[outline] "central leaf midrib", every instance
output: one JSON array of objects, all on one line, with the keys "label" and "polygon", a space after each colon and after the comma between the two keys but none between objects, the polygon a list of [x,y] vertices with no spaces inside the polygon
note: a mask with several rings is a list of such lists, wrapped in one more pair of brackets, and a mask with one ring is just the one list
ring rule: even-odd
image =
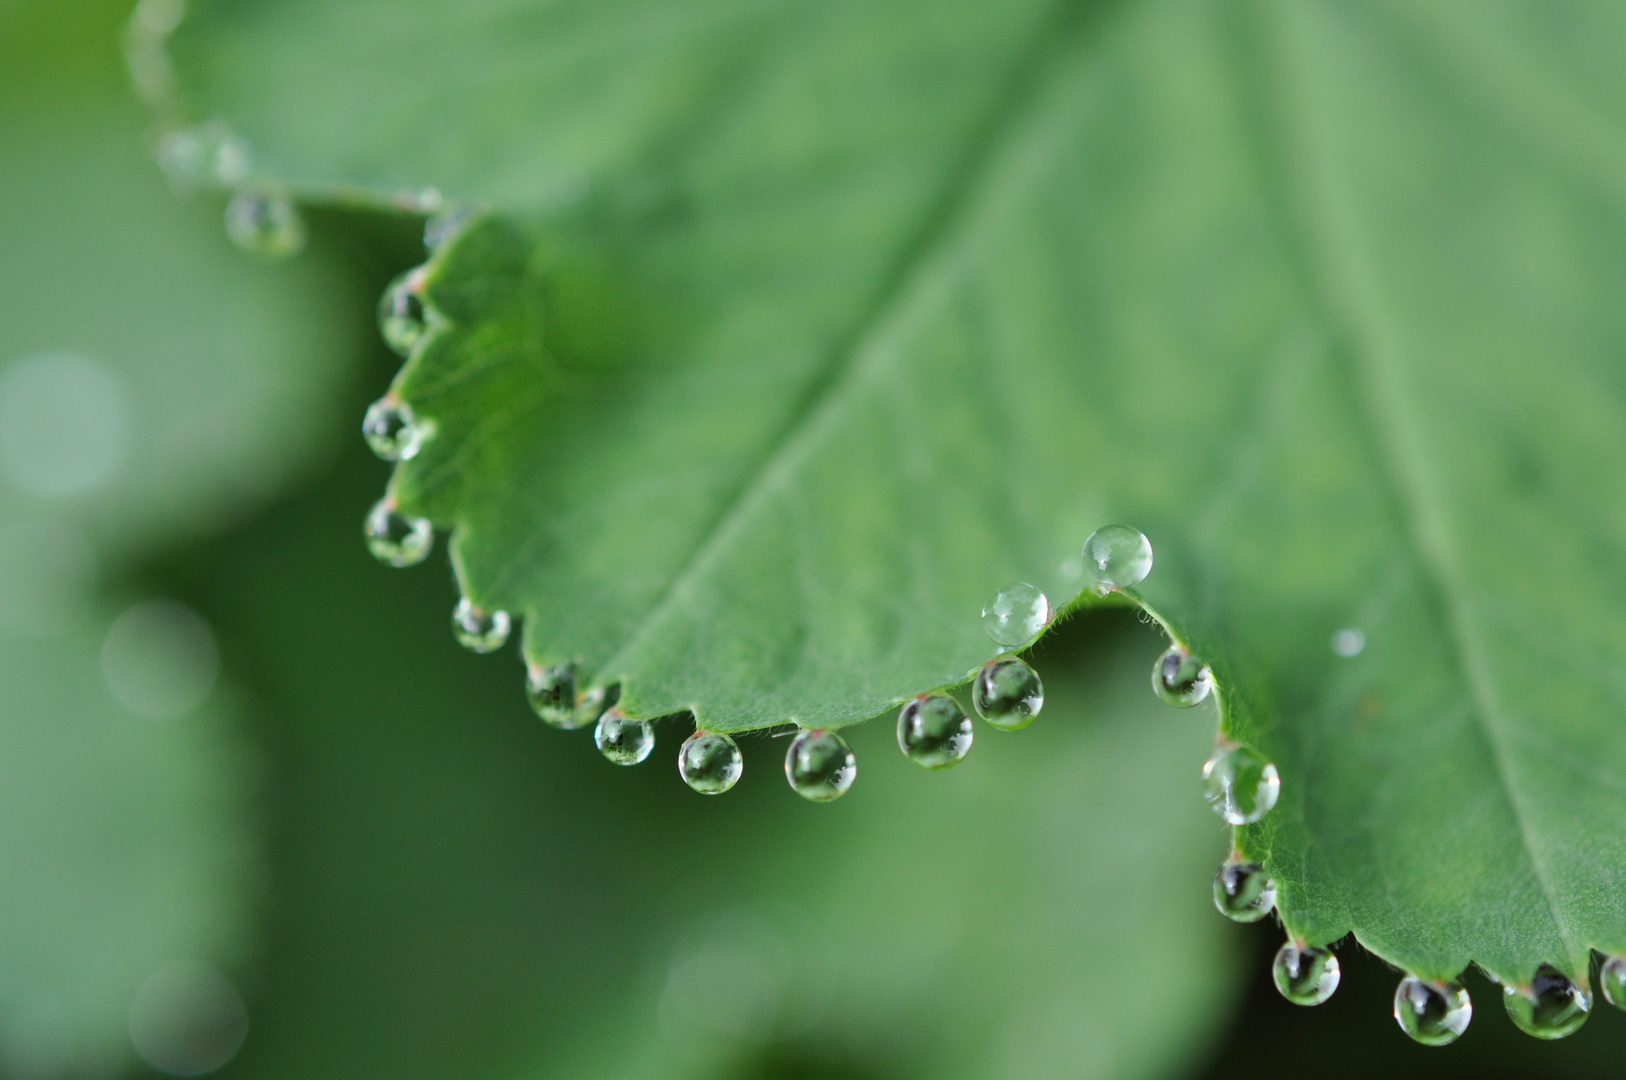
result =
[{"label": "central leaf midrib", "polygon": [[769,486],[782,466],[836,402],[840,388],[849,384],[877,331],[890,323],[921,276],[952,245],[956,230],[965,223],[968,202],[978,188],[978,181],[992,171],[1011,133],[1037,104],[1036,96],[1051,72],[1079,42],[1079,38],[1118,4],[1100,0],[1063,0],[1013,62],[1009,74],[982,124],[973,133],[924,224],[902,249],[893,269],[839,344],[755,469],[725,500],[663,592],[616,652],[599,669],[606,678],[614,679],[618,669],[657,628],[666,612],[681,599],[684,588],[707,566]]}]

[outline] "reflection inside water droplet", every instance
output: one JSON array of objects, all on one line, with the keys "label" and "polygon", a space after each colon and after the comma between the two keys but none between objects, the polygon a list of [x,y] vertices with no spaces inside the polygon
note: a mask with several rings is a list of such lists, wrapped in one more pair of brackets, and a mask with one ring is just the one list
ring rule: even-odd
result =
[{"label": "reflection inside water droplet", "polygon": [[1164,702],[1177,707],[1186,708],[1195,706],[1208,697],[1213,685],[1212,674],[1206,663],[1180,646],[1173,645],[1159,657],[1152,674],[1153,689]]},{"label": "reflection inside water droplet", "polygon": [[225,212],[225,225],[228,238],[242,250],[265,258],[280,259],[292,257],[304,248],[308,236],[304,220],[292,201],[283,195],[260,188],[249,188],[239,192],[228,202]]},{"label": "reflection inside water droplet", "polygon": [[189,607],[167,599],[141,602],[125,610],[108,629],[101,652],[101,669],[105,681],[114,698],[137,715],[156,719],[182,715],[199,706],[213,690],[218,674],[218,647],[209,625]]},{"label": "reflection inside water droplet", "polygon": [[1276,896],[1276,884],[1257,863],[1232,861],[1224,864],[1216,875],[1213,888],[1214,902],[1220,912],[1236,922],[1249,923],[1262,919],[1273,910]]},{"label": "reflection inside water droplet", "polygon": [[1132,587],[1148,576],[1153,564],[1153,553],[1149,541],[1139,530],[1123,525],[1108,525],[1097,530],[1086,540],[1081,553],[1085,578],[1096,592],[1103,595],[1116,589]]},{"label": "reflection inside water droplet", "polygon": [[48,352],[25,357],[0,370],[0,475],[14,486],[35,495],[58,498],[82,495],[105,485],[116,474],[126,455],[130,424],[129,403],[121,381],[103,363],[73,352]]},{"label": "reflection inside water droplet", "polygon": [[1566,1037],[1580,1028],[1589,1015],[1590,999],[1582,988],[1552,965],[1542,964],[1537,970],[1528,988],[1504,986],[1504,1005],[1509,1016],[1520,1029],[1535,1037],[1548,1040]]},{"label": "reflection inside water droplet", "polygon": [[737,783],[743,771],[743,757],[733,739],[727,735],[696,730],[680,747],[679,762],[680,775],[693,790],[705,794],[718,794],[728,791]]},{"label": "reflection inside water droplet", "polygon": [[1245,745],[1222,745],[1203,767],[1205,796],[1213,808],[1231,825],[1243,825],[1258,821],[1275,806],[1279,795],[1280,783],[1276,767],[1255,750]]},{"label": "reflection inside water droplet", "polygon": [[486,654],[501,648],[509,637],[511,625],[510,617],[506,611],[496,610],[486,613],[473,606],[467,598],[462,598],[454,609],[452,623],[456,640],[464,647],[476,653]]},{"label": "reflection inside water droplet", "polygon": [[248,1015],[240,994],[224,976],[205,964],[186,962],[159,970],[142,982],[129,1011],[130,1038],[137,1052],[148,1065],[169,1075],[191,1077],[218,1070],[235,1056],[247,1035]]},{"label": "reflection inside water droplet", "polygon": [[1417,1042],[1431,1046],[1445,1045],[1455,1041],[1468,1028],[1472,1015],[1472,1005],[1468,992],[1460,982],[1438,983],[1407,975],[1398,985],[1394,999],[1394,1017],[1404,1032]]},{"label": "reflection inside water droplet", "polygon": [[984,629],[992,640],[1003,648],[1020,649],[1031,643],[1044,628],[1051,616],[1047,598],[1038,588],[1025,582],[1018,582],[1003,587],[990,596],[983,606],[982,617]]},{"label": "reflection inside water droplet", "polygon": [[380,333],[387,345],[403,357],[408,356],[429,328],[429,312],[422,296],[426,267],[419,266],[396,277],[385,290],[380,299],[377,314]]},{"label": "reflection inside water droplet", "polygon": [[1044,699],[1042,681],[1034,669],[1016,656],[1005,655],[991,661],[979,670],[972,683],[972,703],[979,716],[994,727],[1008,731],[1020,730],[1031,724],[1042,708]]},{"label": "reflection inside water droplet", "polygon": [[900,748],[909,759],[927,769],[938,770],[950,768],[965,758],[973,743],[973,724],[954,698],[944,693],[922,694],[904,705],[900,712],[897,725],[897,738]]},{"label": "reflection inside water droplet", "polygon": [[380,561],[394,567],[402,568],[418,564],[426,558],[433,545],[433,528],[427,519],[398,513],[389,497],[377,502],[370,512],[364,525],[364,533],[369,550]]},{"label": "reflection inside water droplet", "polygon": [[370,405],[364,417],[362,431],[367,444],[380,459],[391,461],[405,461],[414,458],[421,447],[424,431],[410,405],[389,394]]},{"label": "reflection inside water droplet", "polygon": [[1281,996],[1296,1004],[1310,1006],[1322,1004],[1335,992],[1340,980],[1340,966],[1336,956],[1327,948],[1302,946],[1289,941],[1276,954],[1273,964],[1273,977]]},{"label": "reflection inside water droplet", "polygon": [[835,732],[826,730],[810,730],[799,733],[787,749],[784,772],[794,792],[811,801],[829,802],[843,795],[852,785],[856,777],[856,758],[843,738]]},{"label": "reflection inside water droplet", "polygon": [[642,762],[649,756],[655,744],[655,737],[652,725],[644,721],[629,719],[613,708],[600,718],[595,729],[595,744],[606,759],[618,765],[634,765]]}]

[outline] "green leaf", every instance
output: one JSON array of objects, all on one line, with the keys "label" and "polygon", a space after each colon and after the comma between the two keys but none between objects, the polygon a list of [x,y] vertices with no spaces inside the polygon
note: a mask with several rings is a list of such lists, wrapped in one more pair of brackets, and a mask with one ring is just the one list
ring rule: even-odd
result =
[{"label": "green leaf", "polygon": [[[1286,927],[1316,943],[1345,934],[1420,975],[1452,976],[1472,960],[1514,984],[1546,960],[1584,976],[1588,948],[1626,952],[1626,739],[1618,669],[1626,644],[1623,310],[1623,16],[1617,4],[1151,1],[1108,8],[1014,4],[559,5],[521,17],[498,5],[202,4],[175,40],[182,100],[200,116],[225,115],[256,145],[263,168],[315,196],[427,186],[504,212],[466,231],[431,263],[429,293],[448,323],[416,351],[396,386],[439,430],[393,483],[401,503],[448,527],[462,586],[476,602],[523,613],[532,663],[576,657],[643,716],[688,709],[710,728],[849,723],[965,674],[988,656],[977,605],[995,586],[1022,577],[1060,598],[1077,592],[1077,545],[1097,525],[1126,520],[1150,535],[1159,560],[1140,598],[1217,672],[1225,733],[1272,754],[1283,777],[1282,806],[1241,840],[1276,874]],[[1344,659],[1328,644],[1339,629],[1362,630],[1366,650]]]}]

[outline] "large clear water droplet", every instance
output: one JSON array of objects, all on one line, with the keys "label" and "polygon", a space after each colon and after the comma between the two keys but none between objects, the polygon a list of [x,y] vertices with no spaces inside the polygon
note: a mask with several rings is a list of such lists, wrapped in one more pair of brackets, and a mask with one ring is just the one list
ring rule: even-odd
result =
[{"label": "large clear water droplet", "polygon": [[1162,654],[1154,667],[1152,678],[1154,690],[1162,700],[1171,705],[1183,708],[1195,706],[1208,697],[1213,685],[1212,674],[1207,664],[1176,644]]},{"label": "large clear water droplet", "polygon": [[1034,586],[1025,582],[1018,582],[1001,588],[988,598],[982,610],[982,619],[985,630],[995,643],[1006,649],[1020,649],[1031,643],[1044,628],[1050,617],[1049,605],[1044,593]]},{"label": "large clear water droplet", "polygon": [[833,731],[815,729],[803,731],[793,739],[787,751],[785,762],[785,773],[792,789],[806,799],[816,802],[830,802],[846,793],[856,779],[856,758],[845,740]]},{"label": "large clear water droplet", "polygon": [[1472,1004],[1467,990],[1457,980],[1448,983],[1430,982],[1408,975],[1398,985],[1394,999],[1394,1016],[1403,1031],[1414,1040],[1425,1045],[1440,1046],[1453,1042],[1468,1028],[1472,1015]]},{"label": "large clear water droplet", "polygon": [[490,653],[502,647],[508,639],[511,628],[511,619],[507,612],[502,610],[484,612],[477,608],[466,598],[462,598],[454,610],[452,622],[456,640],[467,649],[477,653]]},{"label": "large clear water droplet", "polygon": [[1600,968],[1600,983],[1605,1000],[1618,1009],[1626,1010],[1626,958],[1616,956],[1605,959]]},{"label": "large clear water droplet", "polygon": [[917,696],[900,710],[897,727],[897,738],[900,748],[909,759],[927,769],[940,770],[949,768],[966,758],[973,743],[973,724],[956,700],[947,694],[934,692]]},{"label": "large clear water droplet", "polygon": [[979,670],[972,683],[972,703],[978,715],[996,728],[1009,731],[1019,730],[1029,725],[1041,710],[1043,703],[1043,686],[1038,674],[1033,668],[1017,657],[1006,655],[994,659]]},{"label": "large clear water droplet", "polygon": [[1326,1001],[1335,991],[1340,981],[1340,966],[1336,956],[1327,948],[1301,946],[1289,940],[1276,954],[1273,964],[1273,978],[1281,994],[1289,1001],[1299,1005],[1312,1006]]},{"label": "large clear water droplet", "polygon": [[628,718],[617,710],[611,709],[598,720],[594,735],[595,744],[606,759],[618,765],[634,765],[642,762],[649,756],[655,744],[655,737],[652,725],[647,722]]},{"label": "large clear water droplet", "polygon": [[291,257],[304,248],[308,236],[304,220],[292,202],[282,195],[258,188],[250,188],[239,192],[228,202],[225,212],[225,227],[229,240],[245,251],[266,258],[279,259]]},{"label": "large clear water droplet", "polygon": [[1279,796],[1280,784],[1277,768],[1252,747],[1240,744],[1219,747],[1203,768],[1205,796],[1216,812],[1232,825],[1250,824],[1259,820],[1274,807]]},{"label": "large clear water droplet", "polygon": [[1143,581],[1153,566],[1153,553],[1149,541],[1139,530],[1123,525],[1107,525],[1093,532],[1085,542],[1082,552],[1085,579],[1098,594],[1104,595],[1116,589],[1128,588]]},{"label": "large clear water droplet", "polygon": [[433,542],[433,529],[428,519],[400,514],[388,497],[376,503],[366,519],[364,533],[369,550],[380,561],[395,567],[407,567],[422,562],[431,549]]},{"label": "large clear water droplet", "polygon": [[1219,911],[1231,919],[1240,923],[1251,923],[1262,919],[1273,910],[1276,896],[1276,885],[1259,864],[1235,861],[1225,863],[1216,875],[1213,888],[1214,902]]},{"label": "large clear water droplet", "polygon": [[392,281],[380,298],[377,315],[380,335],[389,347],[404,357],[409,355],[428,330],[428,310],[423,299],[424,267],[417,267],[402,274]]},{"label": "large clear water droplet", "polygon": [[724,734],[696,730],[682,745],[679,756],[679,767],[682,778],[693,790],[705,794],[718,794],[728,791],[737,783],[743,771],[743,758],[734,740]]},{"label": "large clear water droplet", "polygon": [[364,417],[362,431],[367,444],[379,458],[389,461],[407,461],[417,455],[422,443],[424,431],[410,405],[389,394],[370,405]]},{"label": "large clear water droplet", "polygon": [[1551,965],[1543,964],[1537,970],[1528,988],[1504,987],[1504,1002],[1508,1015],[1520,1029],[1535,1037],[1548,1040],[1563,1038],[1577,1031],[1586,1020],[1590,1010],[1590,1000],[1586,992],[1572,980]]},{"label": "large clear water droplet", "polygon": [[575,665],[566,663],[545,668],[531,668],[527,675],[527,696],[532,708],[543,721],[562,730],[573,730],[583,726],[587,722],[579,717]]}]

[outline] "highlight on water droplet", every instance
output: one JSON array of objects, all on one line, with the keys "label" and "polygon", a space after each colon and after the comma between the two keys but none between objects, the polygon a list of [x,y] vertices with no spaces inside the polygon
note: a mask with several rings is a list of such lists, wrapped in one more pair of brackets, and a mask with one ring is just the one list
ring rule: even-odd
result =
[{"label": "highlight on water droplet", "polygon": [[1038,588],[1025,582],[1018,582],[1003,587],[990,596],[983,606],[982,618],[984,629],[992,640],[1003,648],[1017,650],[1029,645],[1045,627],[1051,616],[1048,600]]},{"label": "highlight on water droplet", "polygon": [[787,751],[785,762],[785,774],[792,789],[806,799],[816,802],[830,802],[846,793],[856,779],[856,758],[845,740],[836,732],[820,729],[801,731],[792,741]]},{"label": "highlight on water droplet", "polygon": [[1626,1010],[1626,958],[1615,956],[1606,958],[1600,966],[1600,984],[1605,1000],[1618,1009]]},{"label": "highlight on water droplet", "polygon": [[252,187],[238,192],[227,204],[225,212],[225,225],[228,238],[242,250],[265,258],[280,259],[292,257],[304,248],[307,238],[307,230],[303,218],[291,200],[283,195],[264,188]]},{"label": "highlight on water droplet", "polygon": [[1587,1019],[1591,1002],[1586,991],[1552,965],[1542,964],[1537,970],[1528,987],[1504,986],[1504,1005],[1509,1016],[1520,1029],[1537,1038],[1548,1040],[1564,1038],[1579,1029]]},{"label": "highlight on water droplet", "polygon": [[971,696],[974,709],[981,718],[995,727],[1007,731],[1019,730],[1031,724],[1042,709],[1044,698],[1043,685],[1038,673],[1021,659],[1007,654],[990,661],[981,668],[973,679]]},{"label": "highlight on water droplet", "polygon": [[551,726],[564,730],[574,730],[585,724],[577,707],[578,703],[575,665],[568,663],[546,667],[528,667],[526,687],[528,701],[538,717]]},{"label": "highlight on water droplet", "polygon": [[1366,637],[1363,631],[1357,628],[1344,628],[1335,632],[1331,640],[1332,651],[1337,655],[1344,658],[1352,658],[1359,655],[1364,650],[1366,643]]},{"label": "highlight on water droplet", "polygon": [[1149,541],[1139,530],[1123,525],[1108,525],[1096,530],[1086,540],[1081,553],[1085,579],[1098,594],[1104,595],[1118,589],[1131,587],[1145,579],[1153,566],[1153,553]]},{"label": "highlight on water droplet", "polygon": [[605,758],[614,764],[626,766],[638,764],[648,758],[655,744],[655,737],[652,725],[647,722],[628,718],[618,710],[610,709],[598,720],[594,734],[595,744]]},{"label": "highlight on water droplet", "polygon": [[1415,976],[1407,976],[1399,983],[1394,998],[1394,1016],[1401,1029],[1410,1037],[1423,1045],[1440,1046],[1454,1042],[1468,1028],[1472,1015],[1472,1005],[1468,992],[1458,980],[1445,983],[1422,980]]},{"label": "highlight on water droplet", "polygon": [[380,334],[388,346],[403,357],[407,357],[429,329],[430,314],[422,294],[427,269],[420,265],[396,277],[386,288],[380,299],[377,314]]},{"label": "highlight on water droplet", "polygon": [[736,743],[728,735],[697,730],[680,747],[679,764],[680,774],[689,787],[703,794],[718,794],[728,791],[737,783],[743,771],[743,758]]},{"label": "highlight on water droplet", "polygon": [[506,611],[496,610],[485,612],[475,606],[465,597],[460,600],[453,611],[452,624],[456,640],[464,647],[474,652],[484,654],[492,652],[502,647],[509,637],[512,621]]},{"label": "highlight on water droplet", "polygon": [[920,695],[904,705],[900,711],[897,726],[897,741],[904,754],[918,765],[931,770],[943,770],[954,766],[966,757],[973,743],[973,724],[953,696],[939,692]]},{"label": "highlight on water droplet", "polygon": [[1258,821],[1274,807],[1279,797],[1280,783],[1277,768],[1253,748],[1242,744],[1222,744],[1205,764],[1203,770],[1205,796],[1216,812],[1232,825],[1245,825]]},{"label": "highlight on water droplet", "polygon": [[397,511],[391,498],[387,497],[375,504],[366,519],[364,533],[369,550],[377,559],[393,567],[402,568],[418,564],[426,558],[433,545],[433,529],[428,519],[401,514]]},{"label": "highlight on water droplet", "polygon": [[1321,1004],[1333,994],[1340,982],[1340,966],[1337,958],[1329,949],[1309,946],[1289,941],[1278,950],[1273,962],[1273,977],[1280,994],[1289,1001],[1299,1005],[1310,1006]]},{"label": "highlight on water droplet", "polygon": [[1206,663],[1179,645],[1173,645],[1159,657],[1152,674],[1152,681],[1155,692],[1165,703],[1182,708],[1194,707],[1208,697],[1213,685],[1212,672]]},{"label": "highlight on water droplet", "polygon": [[1276,896],[1276,885],[1260,865],[1235,858],[1221,866],[1214,880],[1213,893],[1215,905],[1222,914],[1239,923],[1252,923],[1264,918],[1273,910]]},{"label": "highlight on water droplet", "polygon": [[421,447],[425,432],[410,405],[391,394],[387,394],[369,406],[364,416],[362,431],[368,445],[379,458],[389,461],[406,461],[415,457]]}]

